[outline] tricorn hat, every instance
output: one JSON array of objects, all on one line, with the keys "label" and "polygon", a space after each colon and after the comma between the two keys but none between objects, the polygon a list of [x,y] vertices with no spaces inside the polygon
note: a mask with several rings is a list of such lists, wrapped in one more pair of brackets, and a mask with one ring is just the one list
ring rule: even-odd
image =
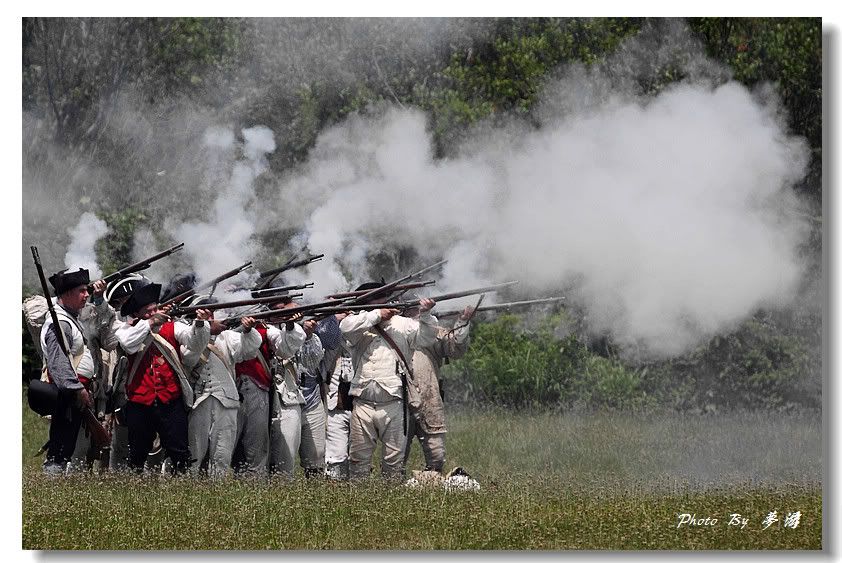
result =
[{"label": "tricorn hat", "polygon": [[159,300],[162,284],[150,283],[135,290],[128,299],[122,306],[120,310],[121,315],[125,316],[132,315],[145,306],[151,303],[157,303]]},{"label": "tricorn hat", "polygon": [[148,278],[136,273],[131,273],[108,284],[104,294],[104,298],[108,303],[113,305],[113,301],[128,297],[132,292],[141,287],[147,285],[152,282]]},{"label": "tricorn hat", "polygon": [[365,291],[370,290],[384,286],[386,284],[383,282],[379,282],[373,281],[364,283],[357,287],[355,291]]},{"label": "tricorn hat", "polygon": [[194,288],[197,286],[197,275],[193,272],[181,274],[176,275],[168,282],[166,289],[162,292],[161,301],[165,302],[178,295]]},{"label": "tricorn hat", "polygon": [[80,268],[77,272],[69,272],[65,269],[50,276],[49,280],[53,287],[56,297],[69,290],[82,285],[90,285],[89,270]]}]

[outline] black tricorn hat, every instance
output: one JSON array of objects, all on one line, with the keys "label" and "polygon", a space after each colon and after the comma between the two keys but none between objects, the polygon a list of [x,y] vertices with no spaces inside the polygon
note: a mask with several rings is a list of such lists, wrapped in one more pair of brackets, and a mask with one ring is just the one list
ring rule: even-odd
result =
[{"label": "black tricorn hat", "polygon": [[69,290],[82,285],[90,285],[89,270],[80,268],[77,272],[69,272],[65,269],[50,276],[49,280],[53,287],[56,297]]},{"label": "black tricorn hat", "polygon": [[145,306],[151,303],[157,303],[159,300],[162,284],[151,283],[135,290],[128,299],[122,306],[120,310],[121,315],[125,316],[132,315]]},{"label": "black tricorn hat", "polygon": [[152,282],[140,274],[135,273],[131,273],[108,284],[104,293],[104,297],[106,301],[113,305],[116,300],[126,298],[134,291],[140,287]]},{"label": "black tricorn hat", "polygon": [[364,283],[357,287],[355,291],[364,291],[371,290],[377,288],[382,287],[387,284],[383,282],[379,282],[373,281]]},{"label": "black tricorn hat", "polygon": [[168,282],[166,289],[162,292],[161,301],[165,302],[178,295],[194,288],[197,286],[197,275],[193,272],[181,274],[176,275]]}]

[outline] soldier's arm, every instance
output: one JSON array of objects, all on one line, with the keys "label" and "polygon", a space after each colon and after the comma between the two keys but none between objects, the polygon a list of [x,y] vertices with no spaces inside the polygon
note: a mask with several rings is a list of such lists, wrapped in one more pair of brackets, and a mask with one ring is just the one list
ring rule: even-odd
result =
[{"label": "soldier's arm", "polygon": [[[64,353],[53,329],[48,327],[45,337],[46,348],[45,353],[49,375],[58,388],[64,390],[76,390],[83,389],[83,385],[79,381],[68,356]],[[59,324],[65,336],[65,340],[69,343],[72,339],[72,332],[69,323],[60,320]]]}]

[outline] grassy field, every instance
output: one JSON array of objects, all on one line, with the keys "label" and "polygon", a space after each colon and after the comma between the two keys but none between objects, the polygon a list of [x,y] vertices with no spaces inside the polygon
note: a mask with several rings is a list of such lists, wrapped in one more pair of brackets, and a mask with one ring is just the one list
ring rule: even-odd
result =
[{"label": "grassy field", "polygon": [[[374,480],[355,485],[303,480],[235,479],[219,482],[184,478],[87,475],[49,480],[39,474],[40,459],[31,456],[46,438],[46,424],[25,408],[23,415],[23,549],[337,549],[344,550],[373,549],[821,549],[821,419],[817,413],[778,415],[735,414],[713,417],[535,414],[463,411],[450,413],[449,467],[461,465],[483,485],[479,492],[458,492],[391,485]],[[713,526],[677,526],[682,513],[718,520]],[[782,526],[786,515],[800,510],[797,528]],[[733,512],[749,520],[744,528],[727,525]],[[773,510],[780,519],[764,531],[761,521]],[[415,447],[410,468],[420,468],[420,453]]]}]

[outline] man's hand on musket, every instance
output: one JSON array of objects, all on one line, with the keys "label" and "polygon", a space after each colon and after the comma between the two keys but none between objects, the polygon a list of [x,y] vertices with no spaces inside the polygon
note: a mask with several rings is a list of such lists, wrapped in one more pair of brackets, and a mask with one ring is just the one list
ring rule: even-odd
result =
[{"label": "man's hand on musket", "polygon": [[293,331],[295,323],[303,318],[303,313],[299,312],[293,315],[286,321],[285,326],[287,331]]},{"label": "man's hand on musket", "polygon": [[419,312],[422,314],[426,312],[431,310],[436,304],[435,300],[426,298],[420,300],[419,307]]},{"label": "man's hand on musket", "polygon": [[381,308],[379,310],[381,321],[386,321],[390,319],[395,315],[399,315],[401,311],[395,308]]},{"label": "man's hand on musket", "polygon": [[316,328],[317,322],[315,319],[307,319],[302,323],[302,327],[307,337],[311,336]]},{"label": "man's hand on musket", "polygon": [[470,306],[466,306],[462,313],[460,314],[459,319],[463,321],[466,321],[472,318],[474,311],[474,307]]},{"label": "man's hand on musket", "polygon": [[155,310],[148,318],[149,323],[151,328],[154,329],[160,328],[162,325],[170,320],[169,313],[171,308],[170,304],[166,306]]},{"label": "man's hand on musket", "polygon": [[196,310],[196,320],[205,321],[211,321],[213,318],[213,311],[206,309],[200,309]]},{"label": "man's hand on musket", "polygon": [[244,330],[244,332],[248,332],[258,322],[254,318],[250,317],[242,317],[240,320],[242,326]]},{"label": "man's hand on musket", "polygon": [[77,396],[77,407],[81,409],[85,407],[92,408],[93,406],[93,402],[91,397],[87,389],[83,388],[78,391]]},{"label": "man's hand on musket", "polygon": [[95,281],[92,285],[93,290],[92,294],[95,298],[103,295],[107,285],[105,281],[101,279]]}]

